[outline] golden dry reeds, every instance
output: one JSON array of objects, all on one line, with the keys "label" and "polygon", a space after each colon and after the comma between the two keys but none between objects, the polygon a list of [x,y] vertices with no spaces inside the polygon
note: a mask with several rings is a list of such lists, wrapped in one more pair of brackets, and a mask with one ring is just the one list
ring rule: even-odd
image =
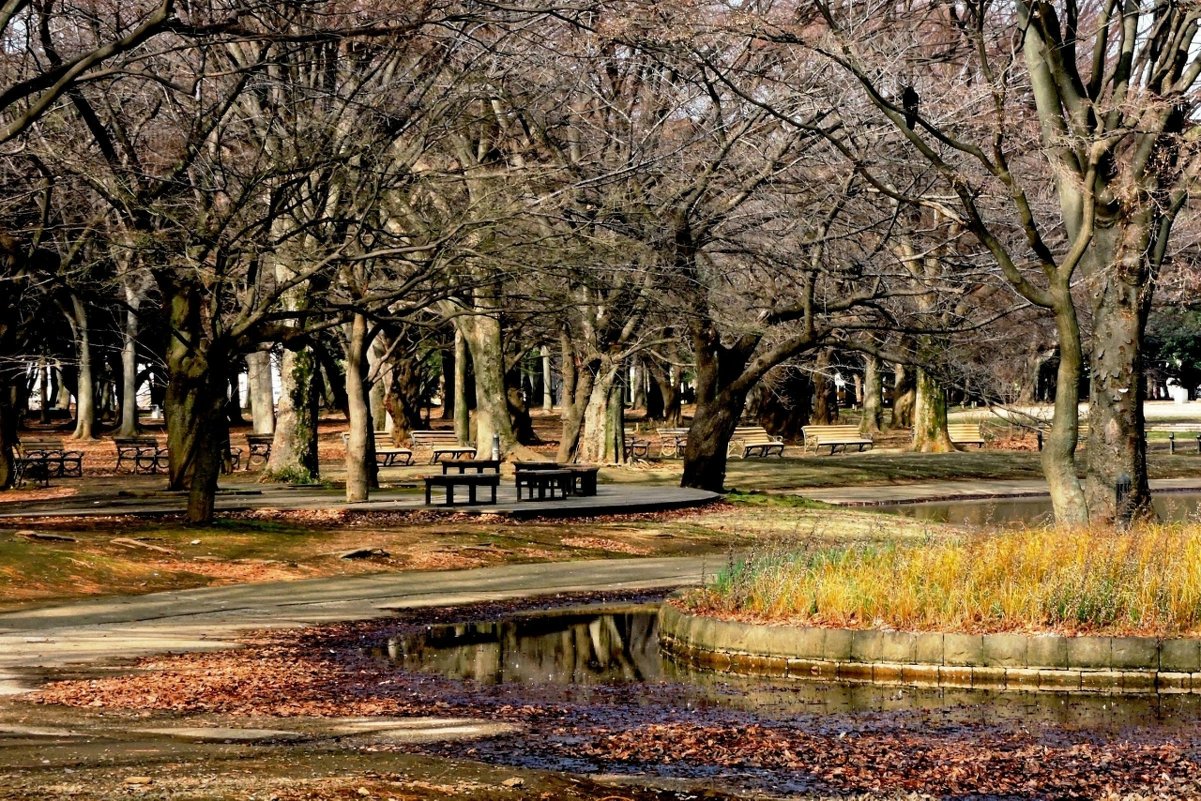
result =
[{"label": "golden dry reeds", "polygon": [[900,630],[981,631],[1044,630],[1153,636],[1201,635],[1201,524],[1145,525],[1130,531],[1032,529],[910,544],[767,550],[730,563],[713,584],[689,597],[689,606],[729,616],[845,627],[886,627]]}]

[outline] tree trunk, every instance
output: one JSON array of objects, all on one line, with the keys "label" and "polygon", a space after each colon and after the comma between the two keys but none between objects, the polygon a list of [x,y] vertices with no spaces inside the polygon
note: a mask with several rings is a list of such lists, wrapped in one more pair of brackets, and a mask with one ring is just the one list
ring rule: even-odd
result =
[{"label": "tree trunk", "polygon": [[[1152,286],[1147,274],[1145,237],[1136,225],[1099,230],[1095,236],[1101,254],[1121,253],[1094,270],[1099,286],[1090,282],[1093,317],[1093,346],[1091,351],[1090,426],[1087,448],[1086,494],[1090,521],[1127,524],[1135,517],[1145,518],[1153,515],[1147,472],[1144,410],[1145,392],[1143,347]],[[1130,490],[1119,506],[1117,484],[1130,484]],[[1121,240],[1134,239],[1133,244]]]},{"label": "tree trunk", "polygon": [[469,393],[469,351],[465,336],[456,326],[455,335],[455,358],[454,391],[455,395],[454,420],[454,429],[459,442],[466,442],[470,439],[471,405],[468,401]]},{"label": "tree trunk", "polygon": [[83,302],[78,296],[73,294],[71,299],[72,305],[72,326],[76,341],[78,362],[76,389],[76,426],[73,434],[74,438],[88,440],[95,438],[95,389],[92,368],[90,326],[86,308]]},{"label": "tree trunk", "polygon": [[682,486],[720,492],[724,491],[729,443],[745,407],[745,396],[723,391],[710,398],[699,397],[695,416],[689,432],[685,448]]},{"label": "tree trunk", "polygon": [[620,405],[624,408],[624,392],[617,377],[622,365],[602,358],[598,366],[596,374],[591,383],[591,387],[583,414],[583,423],[579,451],[581,461],[617,464],[625,462],[624,431],[613,429],[613,421],[623,417],[614,413],[613,405]]},{"label": "tree trunk", "polygon": [[186,518],[191,525],[212,523],[218,477],[228,446],[228,430],[225,413],[227,379],[223,367],[229,362],[228,353],[205,334],[198,291],[191,286],[174,286],[165,292],[171,330],[166,356],[168,379],[165,406],[169,450],[169,489],[188,491]]},{"label": "tree trunk", "polygon": [[915,377],[915,398],[913,414],[913,451],[924,453],[943,453],[952,452],[956,449],[950,440],[947,429],[947,404],[945,392],[940,382],[924,368],[918,366]]},{"label": "tree trunk", "polygon": [[265,473],[266,477],[277,478],[291,482],[304,483],[315,481],[319,476],[317,453],[317,420],[316,363],[312,350],[306,347],[296,351],[285,350],[281,360],[281,390],[270,457]]},{"label": "tree trunk", "polygon": [[1070,290],[1065,287],[1057,287],[1055,322],[1060,349],[1056,383],[1053,424],[1044,444],[1041,459],[1044,474],[1048,482],[1054,516],[1057,523],[1064,526],[1083,525],[1088,522],[1088,509],[1082,487],[1076,473],[1074,457],[1078,438],[1078,412],[1080,380],[1083,370],[1083,354],[1081,349],[1078,323],[1074,307],[1070,298]]},{"label": "tree trunk", "polygon": [[275,418],[273,384],[270,353],[265,351],[254,351],[246,356],[248,371],[248,390],[254,434],[272,434],[275,427]]},{"label": "tree trunk", "polygon": [[138,431],[137,386],[137,370],[136,347],[139,328],[138,311],[141,300],[141,293],[127,282],[125,288],[126,311],[124,328],[122,334],[121,367],[122,380],[121,401],[121,420],[115,435],[123,437],[134,436]]},{"label": "tree trunk", "polygon": [[[0,491],[11,488],[15,480],[14,450],[17,442],[18,417],[11,401],[10,382],[5,374],[6,370],[0,365]],[[0,323],[0,332],[5,327]]]},{"label": "tree trunk", "polygon": [[894,364],[894,384],[892,396],[893,401],[892,414],[890,428],[895,429],[907,428],[913,424],[913,408],[916,392],[913,371],[903,364]]},{"label": "tree trunk", "polygon": [[550,350],[547,346],[543,345],[540,350],[540,357],[542,376],[542,408],[544,412],[549,412],[553,410],[554,403],[552,383],[553,377],[551,362]]},{"label": "tree trunk", "polygon": [[881,366],[880,358],[872,354],[864,354],[864,368],[862,388],[863,396],[863,412],[860,428],[860,432],[864,434],[872,434],[881,432],[883,419],[883,404]]},{"label": "tree trunk", "polygon": [[484,314],[459,317],[455,323],[461,331],[469,351],[475,378],[476,408],[474,418],[475,446],[485,453],[490,449],[494,434],[499,436],[501,455],[505,454],[516,445],[517,441],[509,414],[500,323],[495,317]]},{"label": "tree trunk", "polygon": [[561,462],[570,462],[577,461],[580,455],[581,435],[584,423],[584,414],[592,389],[594,373],[589,369],[580,370],[578,379],[572,382],[574,395],[570,396],[564,395],[562,401],[562,431],[556,459]]},{"label": "tree trunk", "polygon": [[812,419],[813,424],[829,424],[836,423],[838,419],[838,407],[835,386],[831,376],[831,362],[829,350],[823,350],[818,353],[813,374],[813,389],[814,397]]},{"label": "tree trunk", "polygon": [[572,346],[572,339],[569,332],[565,330],[560,334],[560,352],[561,396],[563,406],[574,401],[571,400],[577,396],[576,384],[578,379],[579,366],[575,360],[575,352]]},{"label": "tree trunk", "polygon": [[374,475],[373,428],[369,407],[367,383],[368,357],[368,323],[364,314],[355,313],[349,326],[345,356],[345,379],[349,428],[346,446],[346,499],[348,503],[367,502],[371,486],[376,483]]},{"label": "tree trunk", "polygon": [[771,373],[770,387],[766,381],[758,385],[760,395],[757,418],[760,424],[770,433],[786,440],[796,441],[801,437],[803,428],[810,420],[813,385],[809,376],[794,365],[783,365]]}]

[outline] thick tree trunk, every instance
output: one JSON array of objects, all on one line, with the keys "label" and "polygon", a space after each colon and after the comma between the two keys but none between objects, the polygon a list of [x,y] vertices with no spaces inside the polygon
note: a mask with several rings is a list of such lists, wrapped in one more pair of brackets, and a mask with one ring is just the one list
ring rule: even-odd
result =
[{"label": "thick tree trunk", "polygon": [[[1093,286],[1093,346],[1091,351],[1090,428],[1087,449],[1086,495],[1090,520],[1126,524],[1136,517],[1152,516],[1146,457],[1144,405],[1145,395],[1143,348],[1151,287],[1146,275],[1144,250],[1124,251],[1124,258],[1098,272],[1100,286]],[[1097,237],[1137,236],[1138,231],[1098,231]],[[1119,505],[1117,485],[1129,484],[1130,490]],[[1103,251],[1117,250],[1111,245]]]},{"label": "thick tree trunk", "polygon": [[248,392],[251,410],[253,430],[257,434],[272,434],[275,427],[275,417],[273,384],[270,353],[265,351],[256,351],[245,356],[248,367]]},{"label": "thick tree trunk", "polygon": [[913,408],[916,390],[914,382],[914,371],[903,364],[894,364],[894,384],[892,396],[893,403],[890,429],[900,429],[909,427],[913,421]]},{"label": "thick tree trunk", "polygon": [[574,396],[563,395],[562,412],[562,428],[559,447],[556,459],[561,462],[577,461],[580,455],[580,443],[584,422],[584,414],[588,400],[591,395],[594,373],[590,368],[579,371],[577,380],[573,381]]},{"label": "thick tree trunk", "polygon": [[560,357],[561,395],[563,406],[572,403],[577,394],[576,384],[579,377],[579,366],[575,360],[575,354],[570,333],[565,330],[560,334]]},{"label": "thick tree trunk", "polygon": [[[14,450],[17,444],[18,416],[11,402],[12,393],[9,382],[0,366],[0,490],[5,490],[11,488],[15,480],[14,466]],[[0,330],[4,327],[0,323]]]},{"label": "thick tree trunk", "polygon": [[823,350],[818,353],[813,374],[813,391],[814,395],[813,408],[811,419],[814,424],[829,424],[836,423],[838,419],[838,407],[835,387],[831,374],[831,362],[829,350]]},{"label": "thick tree trunk", "polygon": [[345,356],[345,383],[349,428],[346,447],[346,499],[348,503],[368,501],[369,491],[376,482],[374,474],[373,430],[368,399],[367,378],[368,323],[364,314],[355,313],[349,326]]},{"label": "thick tree trunk", "polygon": [[169,489],[188,491],[186,518],[192,524],[212,523],[218,478],[228,446],[228,429],[225,416],[226,392],[226,374],[223,368],[229,361],[229,354],[205,333],[197,289],[187,286],[178,286],[165,293],[172,332],[166,354],[168,378],[165,406],[169,450]]},{"label": "thick tree trunk", "polygon": [[916,452],[927,453],[941,453],[952,452],[956,449],[950,440],[947,429],[947,404],[945,391],[939,381],[921,366],[916,369],[915,382],[916,388],[913,415],[913,448]]},{"label": "thick tree trunk", "polygon": [[474,443],[484,453],[491,448],[494,434],[499,436],[501,455],[505,454],[517,444],[509,413],[500,322],[495,317],[481,314],[457,318],[456,324],[461,330],[470,354],[475,378],[476,408],[474,418]]},{"label": "thick tree trunk", "polygon": [[863,395],[862,407],[863,411],[860,429],[861,433],[868,434],[878,433],[882,430],[883,416],[883,401],[881,367],[880,359],[873,354],[864,354],[864,368],[862,389]]},{"label": "thick tree trunk", "polygon": [[616,415],[612,407],[618,405],[624,406],[623,391],[617,376],[622,364],[603,359],[598,366],[597,373],[591,383],[591,388],[583,414],[583,425],[580,440],[579,454],[582,461],[614,464],[623,463],[626,457],[623,445],[624,431],[613,429],[614,419],[622,419],[622,415]]},{"label": "thick tree trunk", "polygon": [[92,368],[91,342],[90,325],[85,304],[77,295],[72,295],[72,326],[76,341],[78,364],[76,387],[76,426],[73,434],[73,438],[89,440],[95,438],[95,387]]},{"label": "thick tree trunk", "polygon": [[724,491],[729,443],[745,407],[745,395],[723,391],[710,398],[699,398],[694,419],[690,428],[685,448],[682,486],[720,492]]},{"label": "thick tree trunk", "polygon": [[802,435],[802,429],[810,420],[813,386],[809,375],[792,365],[784,365],[773,372],[769,387],[766,382],[761,382],[758,387],[760,395],[757,417],[760,424],[770,433],[790,441],[797,441]]},{"label": "thick tree trunk", "polygon": [[281,390],[270,457],[264,476],[293,482],[306,483],[317,480],[319,473],[317,454],[317,418],[316,363],[312,351],[306,347],[296,351],[285,350],[281,360]]},{"label": "thick tree trunk", "polygon": [[[381,431],[388,430],[389,425],[386,404],[387,389],[391,381],[391,366],[383,361],[386,349],[382,335],[376,337],[368,351],[368,375],[376,378],[369,385],[368,398],[373,431]],[[446,396],[443,392],[443,402],[445,407]]]}]

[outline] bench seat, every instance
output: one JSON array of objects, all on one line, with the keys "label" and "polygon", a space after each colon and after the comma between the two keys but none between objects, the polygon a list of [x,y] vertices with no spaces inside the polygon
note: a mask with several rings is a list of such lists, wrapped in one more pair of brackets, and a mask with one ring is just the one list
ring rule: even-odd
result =
[{"label": "bench seat", "polygon": [[452,431],[417,430],[410,433],[413,449],[429,449],[431,453],[430,464],[436,463],[447,457],[454,459],[474,459],[477,454],[477,449],[469,445],[464,445],[460,443],[456,434]]},{"label": "bench seat", "polygon": [[17,442],[17,457],[32,462],[45,462],[47,477],[82,477],[83,451],[67,449],[62,438],[24,438]]},{"label": "bench seat", "polygon": [[518,500],[523,500],[523,490],[527,491],[529,500],[541,500],[554,499],[556,491],[561,499],[573,494],[575,482],[575,473],[569,469],[540,469],[538,470],[517,470],[515,478]]},{"label": "bench seat", "polygon": [[154,474],[167,466],[170,452],[166,446],[160,446],[154,436],[134,436],[132,437],[114,437],[113,441],[116,449],[117,460],[114,468],[115,472],[121,472],[122,464],[128,463],[130,473]]},{"label": "bench seat", "polygon": [[820,453],[821,448],[829,447],[832,456],[840,446],[847,453],[850,446],[855,446],[858,452],[871,448],[874,444],[872,439],[861,434],[857,425],[811,425],[802,427],[805,451],[812,449],[815,453]]},{"label": "bench seat", "polygon": [[[425,505],[432,505],[432,488],[436,486],[444,487],[446,492],[444,505],[451,506],[455,505],[455,487],[467,487],[469,497],[465,503],[470,505],[487,503],[497,504],[497,491],[500,481],[500,473],[462,473],[424,476]],[[488,500],[480,499],[478,490],[481,486],[490,490]]]},{"label": "bench seat", "polygon": [[248,453],[245,465],[245,470],[250,471],[257,460],[263,468],[269,463],[274,434],[246,434]]},{"label": "bench seat", "polygon": [[660,457],[678,458],[682,456],[687,442],[689,429],[680,427],[666,427],[656,430],[660,437]]},{"label": "bench seat", "polygon": [[753,456],[766,457],[773,455],[782,456],[785,444],[780,438],[771,435],[761,426],[742,426],[736,427],[731,437],[728,449],[728,455],[735,455],[745,459]]},{"label": "bench seat", "polygon": [[955,445],[976,445],[982,449],[985,442],[982,432],[982,426],[978,423],[950,423],[947,427],[949,439]]}]

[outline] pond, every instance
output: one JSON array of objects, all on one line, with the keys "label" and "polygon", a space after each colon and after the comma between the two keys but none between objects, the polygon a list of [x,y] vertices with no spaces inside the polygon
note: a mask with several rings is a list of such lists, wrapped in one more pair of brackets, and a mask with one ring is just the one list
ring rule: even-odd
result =
[{"label": "pond", "polygon": [[[942,501],[904,504],[887,504],[871,507],[878,510],[926,521],[975,526],[999,526],[1050,523],[1051,513],[1050,499],[1044,496],[1027,497],[975,500]],[[1162,493],[1154,496],[1153,505],[1161,520],[1169,522],[1201,520],[1201,493]]]},{"label": "pond", "polygon": [[657,604],[610,608],[580,608],[517,614],[503,619],[427,626],[423,631],[394,637],[371,650],[372,655],[407,672],[432,674],[461,681],[583,702],[602,699],[609,704],[616,695],[635,705],[658,704],[694,713],[705,708],[749,712],[762,719],[787,719],[800,714],[852,714],[860,712],[934,712],[945,722],[995,722],[1005,720],[1052,724],[1069,729],[1120,730],[1130,725],[1193,728],[1201,717],[1201,695],[1178,695],[1121,697],[917,688],[739,676],[698,670],[676,662],[659,652]]}]

